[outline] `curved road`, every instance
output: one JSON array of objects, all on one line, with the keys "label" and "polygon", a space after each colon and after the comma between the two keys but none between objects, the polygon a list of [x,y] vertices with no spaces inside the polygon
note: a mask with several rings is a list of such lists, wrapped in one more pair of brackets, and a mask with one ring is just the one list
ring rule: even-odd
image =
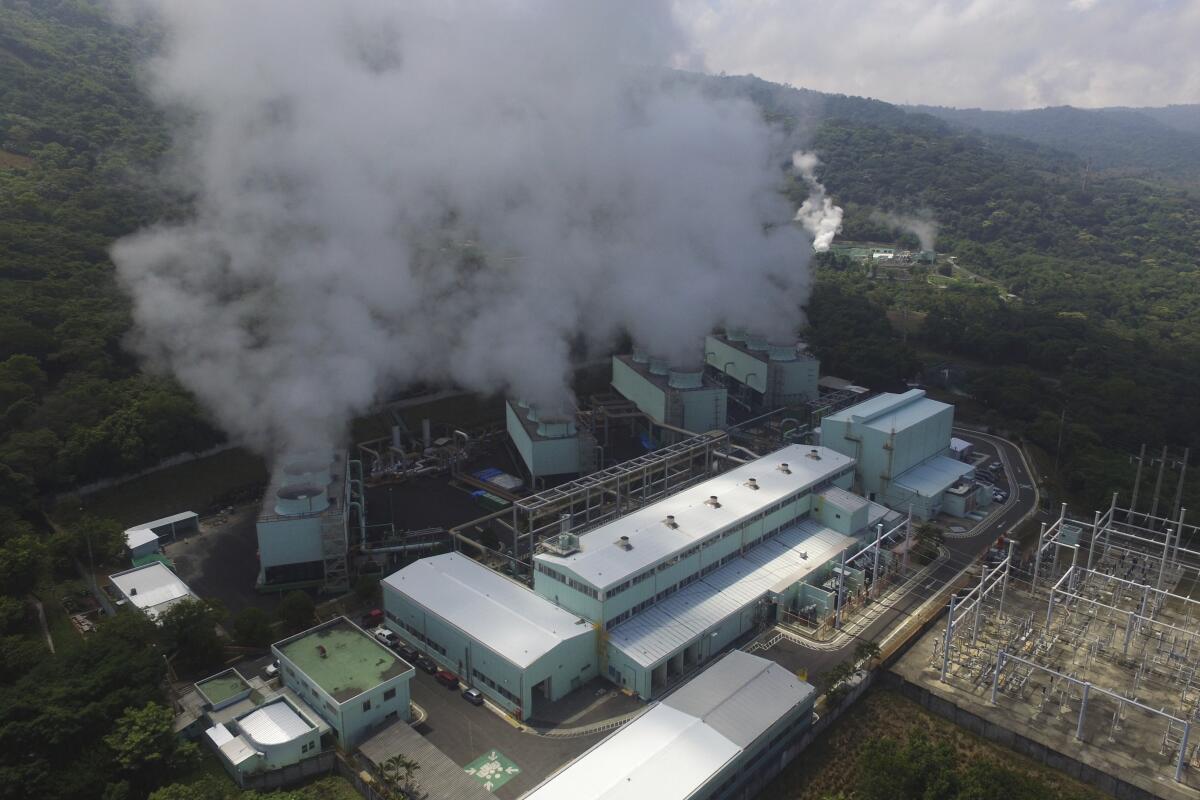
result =
[{"label": "curved road", "polygon": [[864,641],[880,642],[903,617],[913,614],[926,602],[962,573],[971,568],[990,545],[1029,516],[1037,512],[1039,497],[1034,480],[1018,447],[1006,439],[962,428],[954,428],[955,436],[971,442],[976,451],[989,454],[991,460],[1003,462],[1010,496],[999,512],[991,514],[967,537],[945,539],[945,547],[950,555],[922,583],[897,600],[864,630],[844,643],[841,647],[820,650],[803,648],[810,676],[819,674],[848,659],[858,644]]}]

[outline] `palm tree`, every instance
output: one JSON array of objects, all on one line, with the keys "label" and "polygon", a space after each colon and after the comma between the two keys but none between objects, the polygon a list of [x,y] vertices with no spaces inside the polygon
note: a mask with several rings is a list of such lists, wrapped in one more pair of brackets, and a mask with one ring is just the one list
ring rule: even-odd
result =
[{"label": "palm tree", "polygon": [[388,796],[394,798],[406,798],[411,794],[414,774],[420,767],[419,763],[399,753],[385,761],[380,766],[381,776]]}]

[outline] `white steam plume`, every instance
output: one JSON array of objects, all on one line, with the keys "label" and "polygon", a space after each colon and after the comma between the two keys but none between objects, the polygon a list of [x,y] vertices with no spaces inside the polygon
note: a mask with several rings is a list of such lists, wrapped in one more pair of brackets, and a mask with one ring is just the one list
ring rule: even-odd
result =
[{"label": "white steam plume", "polygon": [[810,195],[799,208],[794,217],[813,237],[813,250],[823,252],[828,250],[835,235],[841,231],[843,215],[843,210],[834,204],[827,195],[824,187],[816,178],[815,171],[820,162],[814,153],[797,151],[792,156],[793,167],[809,187]]},{"label": "white steam plume", "polygon": [[779,193],[779,143],[750,102],[706,97],[691,81],[675,80],[667,68],[683,58],[667,0],[591,3],[521,0],[500,4],[433,0],[124,1],[123,12],[149,17],[164,30],[163,50],[145,69],[150,92],[180,123],[174,172],[195,199],[190,217],[130,235],[112,249],[119,275],[133,299],[140,352],[172,370],[235,438],[267,454],[331,446],[343,435],[347,421],[389,391],[416,381],[451,382],[472,390],[513,392],[550,408],[568,404],[571,342],[599,350],[624,331],[669,359],[695,359],[704,333],[717,324],[748,325],[780,337],[794,332],[809,287],[808,238],[788,222],[792,212]]},{"label": "white steam plume", "polygon": [[935,247],[938,225],[930,210],[922,210],[916,213],[908,214],[875,211],[871,213],[870,218],[875,221],[912,233],[917,237],[922,250],[933,251]]}]

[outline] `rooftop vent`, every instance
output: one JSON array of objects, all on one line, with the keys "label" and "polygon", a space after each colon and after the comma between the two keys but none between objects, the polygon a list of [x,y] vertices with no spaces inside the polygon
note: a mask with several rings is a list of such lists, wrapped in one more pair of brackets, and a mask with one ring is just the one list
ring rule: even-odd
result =
[{"label": "rooftop vent", "polygon": [[666,526],[672,529],[676,529],[679,527],[675,520],[674,515],[667,515],[663,521]]},{"label": "rooftop vent", "polygon": [[755,478],[749,478],[746,483],[747,487],[753,490],[757,490],[760,488]]},{"label": "rooftop vent", "polygon": [[788,463],[783,461],[778,468],[782,473],[787,474],[792,474]]},{"label": "rooftop vent", "polygon": [[798,554],[799,556],[802,560],[806,560],[808,559],[808,555],[806,551],[803,551]]},{"label": "rooftop vent", "polygon": [[718,496],[712,495],[704,502],[713,508],[719,508],[722,506],[718,500]]},{"label": "rooftop vent", "polygon": [[617,546],[627,551],[633,549],[632,543],[627,535],[622,535],[616,542]]},{"label": "rooftop vent", "polygon": [[821,456],[819,452],[816,448],[812,448],[806,457],[813,460],[821,460]]}]

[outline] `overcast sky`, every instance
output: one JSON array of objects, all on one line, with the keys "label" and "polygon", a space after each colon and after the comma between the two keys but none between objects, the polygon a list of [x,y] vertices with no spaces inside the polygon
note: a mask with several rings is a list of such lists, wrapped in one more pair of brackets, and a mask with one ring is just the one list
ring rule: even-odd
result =
[{"label": "overcast sky", "polygon": [[994,108],[1027,108],[1057,105],[1088,107],[1117,105],[1146,106],[1200,102],[1200,0],[819,0],[675,0],[676,16],[689,31],[698,57],[692,64],[713,72],[752,73],[766,79],[823,91],[867,96],[898,103]]}]

